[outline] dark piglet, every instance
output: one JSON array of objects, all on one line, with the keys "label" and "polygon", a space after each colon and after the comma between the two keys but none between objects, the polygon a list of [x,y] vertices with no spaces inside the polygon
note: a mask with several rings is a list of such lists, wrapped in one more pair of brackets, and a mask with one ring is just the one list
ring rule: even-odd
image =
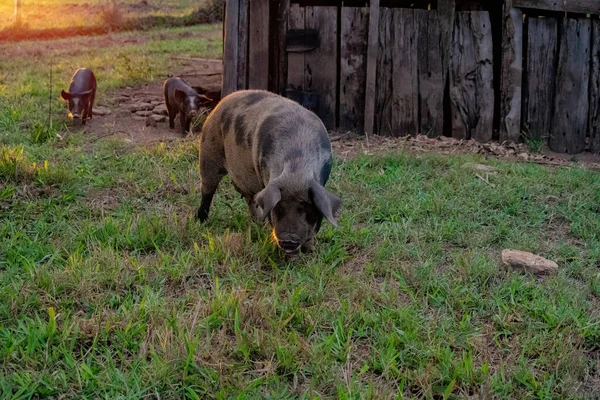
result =
[{"label": "dark piglet", "polygon": [[174,120],[178,113],[180,117],[181,133],[184,135],[189,132],[192,119],[198,115],[199,108],[209,100],[206,96],[200,95],[186,83],[183,79],[176,77],[172,77],[165,81],[164,86],[165,105],[167,109],[169,118],[169,125],[170,129],[174,129]]},{"label": "dark piglet", "polygon": [[72,77],[67,93],[63,89],[61,92],[61,97],[68,102],[69,112],[69,117],[76,119],[80,118],[83,124],[85,124],[87,119],[92,119],[93,111],[92,112],[97,87],[97,83],[94,74],[91,69],[83,68],[79,68]]},{"label": "dark piglet", "polygon": [[337,225],[335,216],[341,205],[341,199],[325,189],[332,167],[332,150],[326,129],[321,121],[315,114],[293,101],[267,91],[243,90],[227,95],[209,115],[202,130],[200,153],[201,193],[203,200],[196,216],[202,221],[206,220],[213,197],[222,178],[228,173],[235,188],[247,202],[251,215],[261,220],[269,219],[277,245],[290,255],[298,250],[311,251],[314,247],[314,238],[320,228],[323,218]]}]

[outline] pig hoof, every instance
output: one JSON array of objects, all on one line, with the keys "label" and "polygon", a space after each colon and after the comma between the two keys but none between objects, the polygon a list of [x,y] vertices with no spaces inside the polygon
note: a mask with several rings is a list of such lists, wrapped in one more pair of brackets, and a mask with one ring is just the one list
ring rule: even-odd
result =
[{"label": "pig hoof", "polygon": [[208,217],[208,212],[204,211],[206,210],[199,209],[196,214],[196,219],[197,219],[202,223],[206,221]]}]

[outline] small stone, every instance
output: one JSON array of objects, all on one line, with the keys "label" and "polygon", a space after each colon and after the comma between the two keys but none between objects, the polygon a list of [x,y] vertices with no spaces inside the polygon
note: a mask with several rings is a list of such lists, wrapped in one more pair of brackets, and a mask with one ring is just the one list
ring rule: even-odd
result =
[{"label": "small stone", "polygon": [[105,116],[105,115],[109,115],[112,113],[111,110],[106,107],[100,106],[95,106],[92,111],[94,115]]},{"label": "small stone", "polygon": [[558,269],[557,263],[546,259],[538,255],[528,252],[516,250],[504,249],[501,254],[503,265],[511,269],[517,271],[539,275],[553,274],[557,273]]},{"label": "small stone", "polygon": [[166,116],[162,115],[153,114],[149,117],[155,120],[157,122],[162,122],[166,120]]},{"label": "small stone", "polygon": [[164,104],[160,104],[158,105],[151,111],[155,114],[164,115],[168,115],[168,112],[165,105]]},{"label": "small stone", "polygon": [[154,100],[150,102],[151,104],[156,106],[162,103],[160,102],[162,101],[156,100]]},{"label": "small stone", "polygon": [[146,117],[134,115],[133,118],[134,120],[139,121],[145,121],[146,119]]},{"label": "small stone", "polygon": [[148,110],[144,111],[142,110],[138,111],[134,114],[136,115],[144,117],[148,117],[148,116],[152,115],[152,111]]},{"label": "small stone", "polygon": [[523,152],[524,153],[520,153],[516,156],[526,161],[529,159],[529,155],[527,153]]},{"label": "small stone", "polygon": [[152,118],[152,116],[148,116],[145,121],[145,125],[147,126],[156,127],[157,125],[157,121]]},{"label": "small stone", "polygon": [[479,171],[490,172],[494,172],[498,171],[494,167],[482,164],[468,162],[462,165],[462,167],[466,169],[471,169]]}]

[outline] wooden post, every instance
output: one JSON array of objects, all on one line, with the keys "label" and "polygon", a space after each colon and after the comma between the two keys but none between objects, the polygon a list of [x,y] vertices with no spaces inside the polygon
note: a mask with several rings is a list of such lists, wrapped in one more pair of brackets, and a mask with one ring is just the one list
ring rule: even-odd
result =
[{"label": "wooden post", "polygon": [[[293,52],[286,53],[288,59],[287,84],[294,89],[300,90],[304,90],[304,69],[305,61],[304,52],[295,53]],[[289,12],[289,29],[305,29],[305,9],[300,7],[296,2],[295,4],[291,4]]]},{"label": "wooden post", "polygon": [[459,139],[474,139],[480,142],[486,142],[492,139],[494,108],[493,68],[493,46],[490,20],[488,12],[483,11],[457,12],[455,28],[453,35],[450,93],[452,112],[452,136]]},{"label": "wooden post", "polygon": [[561,34],[560,35],[558,67],[556,78],[556,88],[553,117],[550,132],[549,147],[554,151],[561,153],[577,154],[585,150],[586,135],[588,123],[590,66],[591,19],[582,18],[563,18]]},{"label": "wooden post", "polygon": [[224,46],[223,65],[222,98],[237,90],[238,78],[238,57],[239,51],[238,40],[239,4],[239,0],[227,0],[226,5]]},{"label": "wooden post", "polygon": [[237,84],[237,90],[242,90],[247,89],[248,65],[248,43],[249,23],[248,25],[249,17],[249,0],[239,0],[239,17],[238,24],[239,22],[238,35],[238,61]]},{"label": "wooden post", "polygon": [[22,23],[21,17],[22,13],[22,0],[15,0],[14,14],[15,20],[15,26],[20,27]]},{"label": "wooden post", "polygon": [[374,134],[373,130],[375,114],[376,80],[376,71],[379,33],[379,0],[371,0],[370,5],[368,37],[367,60],[366,85],[365,97],[364,126],[365,134]]},{"label": "wooden post", "polygon": [[260,89],[267,90],[269,83],[269,27],[270,13],[268,0],[252,0],[250,4],[249,29],[249,56],[248,60],[249,64],[248,89]]},{"label": "wooden post", "polygon": [[340,94],[339,126],[340,130],[359,131],[364,130],[365,89],[367,42],[368,44],[368,10],[364,7],[343,7],[341,11],[341,41],[342,45],[340,51]]},{"label": "wooden post", "polygon": [[288,58],[286,50],[286,46],[288,26],[288,18],[290,6],[290,0],[280,0],[277,16],[277,28],[278,42],[276,45],[276,55],[275,59],[277,63],[277,66],[275,70],[276,75],[275,90],[279,95],[285,95],[287,84],[288,62]]},{"label": "wooden post", "polygon": [[590,112],[589,118],[590,140],[590,150],[595,153],[600,153],[600,20],[596,16],[593,20],[592,62],[592,67],[590,83]]},{"label": "wooden post", "polygon": [[501,103],[500,106],[500,129],[499,136],[501,142],[507,141],[516,142],[520,139],[521,127],[522,76],[523,72],[522,60],[523,56],[523,12],[512,7],[512,0],[505,0],[504,5],[502,32],[502,46],[500,88]]},{"label": "wooden post", "polygon": [[527,51],[526,79],[524,83],[523,110],[523,129],[531,139],[539,139],[543,138],[547,141],[551,127],[552,115],[554,108],[554,101],[558,40],[558,23],[556,18],[545,18],[527,17]]},{"label": "wooden post", "polygon": [[442,54],[442,65],[444,72],[444,78],[447,83],[448,80],[449,66],[451,62],[450,58],[451,51],[453,28],[454,28],[455,0],[438,0],[438,7],[437,9],[440,28],[441,41],[440,46]]}]

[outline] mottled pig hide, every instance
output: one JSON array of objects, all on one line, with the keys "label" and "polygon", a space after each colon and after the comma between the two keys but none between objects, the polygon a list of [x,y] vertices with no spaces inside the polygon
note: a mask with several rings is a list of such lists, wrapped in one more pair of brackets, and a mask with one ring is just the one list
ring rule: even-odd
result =
[{"label": "mottled pig hide", "polygon": [[235,188],[247,202],[251,215],[258,220],[268,219],[273,229],[273,236],[278,246],[290,255],[300,250],[307,252],[314,250],[314,239],[321,226],[323,217],[336,226],[336,215],[341,205],[341,199],[324,188],[332,169],[332,151],[326,128],[317,116],[297,103],[267,91],[245,90],[232,93],[221,101],[208,117],[203,128],[200,147],[201,203],[197,216],[201,221],[206,221],[213,197],[222,178],[228,173]]}]

